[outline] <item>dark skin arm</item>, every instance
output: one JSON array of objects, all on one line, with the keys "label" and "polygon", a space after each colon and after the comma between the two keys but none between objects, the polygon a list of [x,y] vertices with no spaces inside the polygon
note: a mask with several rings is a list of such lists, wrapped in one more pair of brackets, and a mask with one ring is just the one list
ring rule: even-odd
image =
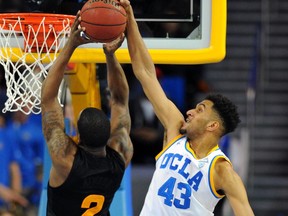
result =
[{"label": "dark skin arm", "polygon": [[71,169],[74,158],[74,155],[76,151],[76,144],[64,133],[64,117],[62,108],[58,100],[58,93],[60,84],[63,79],[66,66],[70,59],[74,51],[79,45],[90,42],[80,37],[80,33],[83,29],[78,28],[81,19],[79,11],[72,26],[70,36],[64,47],[50,69],[47,77],[44,81],[42,87],[41,96],[42,124],[43,132],[52,161],[52,165],[49,182],[51,186],[59,186],[65,181]]},{"label": "dark skin arm", "polygon": [[121,37],[110,43],[104,44],[103,48],[106,58],[107,68],[108,72],[107,77],[108,81],[108,85],[111,95],[110,103],[111,109],[111,136],[108,142],[108,146],[109,146],[118,152],[123,158],[127,167],[131,160],[133,153],[133,146],[129,134],[130,134],[131,122],[128,104],[129,88],[124,72],[115,55],[115,51],[120,47],[124,39],[124,34]]}]

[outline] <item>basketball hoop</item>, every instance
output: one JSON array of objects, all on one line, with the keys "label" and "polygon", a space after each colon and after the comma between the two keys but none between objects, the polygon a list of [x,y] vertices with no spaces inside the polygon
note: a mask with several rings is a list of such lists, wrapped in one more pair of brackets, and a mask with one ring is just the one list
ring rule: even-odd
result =
[{"label": "basketball hoop", "polygon": [[8,111],[16,111],[20,110],[26,114],[33,113],[37,114],[41,112],[41,99],[40,97],[42,82],[46,77],[49,69],[52,64],[56,59],[56,55],[64,45],[70,31],[70,28],[76,16],[56,14],[34,13],[7,13],[5,14],[0,14],[0,64],[4,67],[7,90],[7,95],[8,99],[5,103],[4,113]]}]

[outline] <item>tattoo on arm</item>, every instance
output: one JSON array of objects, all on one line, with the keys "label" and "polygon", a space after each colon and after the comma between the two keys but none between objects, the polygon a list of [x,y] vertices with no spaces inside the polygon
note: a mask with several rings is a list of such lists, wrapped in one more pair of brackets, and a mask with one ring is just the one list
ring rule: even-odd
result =
[{"label": "tattoo on arm", "polygon": [[125,113],[120,114],[117,121],[118,121],[118,123],[115,129],[115,131],[122,129],[120,128],[124,128],[126,129],[128,133],[130,133],[131,125],[131,121],[129,111],[127,108],[125,111]]},{"label": "tattoo on arm", "polygon": [[114,127],[111,132],[111,135],[110,140],[108,145],[118,152],[122,154],[126,163],[129,162],[132,156],[133,152],[133,147],[129,136],[131,125],[131,121],[129,111],[129,109],[125,109],[120,112],[118,116],[114,116],[113,120],[111,121],[114,121]]},{"label": "tattoo on arm", "polygon": [[129,133],[130,129],[131,126],[129,118],[130,118],[129,113],[126,113],[126,114],[119,117],[120,118],[120,122],[118,128],[124,127]]},{"label": "tattoo on arm", "polygon": [[66,148],[67,146],[67,142],[66,137],[64,131],[64,126],[63,115],[61,112],[53,110],[53,111],[44,112],[43,116],[42,117],[43,131],[49,150],[50,154],[56,156],[64,156],[61,154],[65,153]]},{"label": "tattoo on arm", "polygon": [[114,131],[115,132],[111,135],[109,144],[108,145],[122,155],[123,158],[126,165],[127,166],[131,159],[133,154],[133,146],[130,139],[129,135],[125,129],[123,128],[125,127],[119,127],[119,129]]}]

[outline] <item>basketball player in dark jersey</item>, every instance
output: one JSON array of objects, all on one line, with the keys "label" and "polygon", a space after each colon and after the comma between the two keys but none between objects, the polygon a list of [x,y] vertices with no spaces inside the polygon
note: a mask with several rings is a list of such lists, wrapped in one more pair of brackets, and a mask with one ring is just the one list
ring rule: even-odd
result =
[{"label": "basketball player in dark jersey", "polygon": [[123,71],[114,54],[114,53],[121,45],[124,39],[124,35],[117,40],[103,45],[103,49],[106,56],[108,75],[108,84],[111,94],[111,122],[101,110],[90,107],[84,109],[81,113],[77,123],[79,135],[79,143],[75,143],[71,138],[64,133],[64,121],[63,112],[57,98],[59,86],[63,77],[65,68],[75,49],[82,44],[92,42],[80,36],[81,31],[86,31],[79,26],[81,19],[78,12],[71,30],[71,34],[67,42],[49,72],[47,77],[43,83],[41,100],[43,132],[47,143],[52,162],[48,187],[48,193],[47,216],[63,216],[98,215],[105,216],[109,215],[109,208],[115,193],[119,187],[125,170],[131,160],[133,152],[133,147],[129,135],[131,122],[128,107],[128,98],[129,88]]}]

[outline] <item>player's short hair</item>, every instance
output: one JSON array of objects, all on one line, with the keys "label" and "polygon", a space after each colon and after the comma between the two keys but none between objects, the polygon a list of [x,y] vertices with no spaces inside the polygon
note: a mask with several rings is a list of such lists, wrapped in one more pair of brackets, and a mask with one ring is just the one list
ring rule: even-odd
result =
[{"label": "player's short hair", "polygon": [[220,94],[209,94],[205,99],[213,102],[213,106],[212,108],[217,112],[221,119],[223,124],[224,129],[223,134],[224,135],[234,131],[238,125],[241,121],[237,110],[237,106],[230,100],[224,96]]},{"label": "player's short hair", "polygon": [[108,118],[105,113],[101,110],[93,107],[89,107],[84,109],[81,113],[79,118],[77,122],[77,125],[80,138],[80,145],[81,145],[94,148],[101,147],[105,146],[110,136],[110,122]]}]

